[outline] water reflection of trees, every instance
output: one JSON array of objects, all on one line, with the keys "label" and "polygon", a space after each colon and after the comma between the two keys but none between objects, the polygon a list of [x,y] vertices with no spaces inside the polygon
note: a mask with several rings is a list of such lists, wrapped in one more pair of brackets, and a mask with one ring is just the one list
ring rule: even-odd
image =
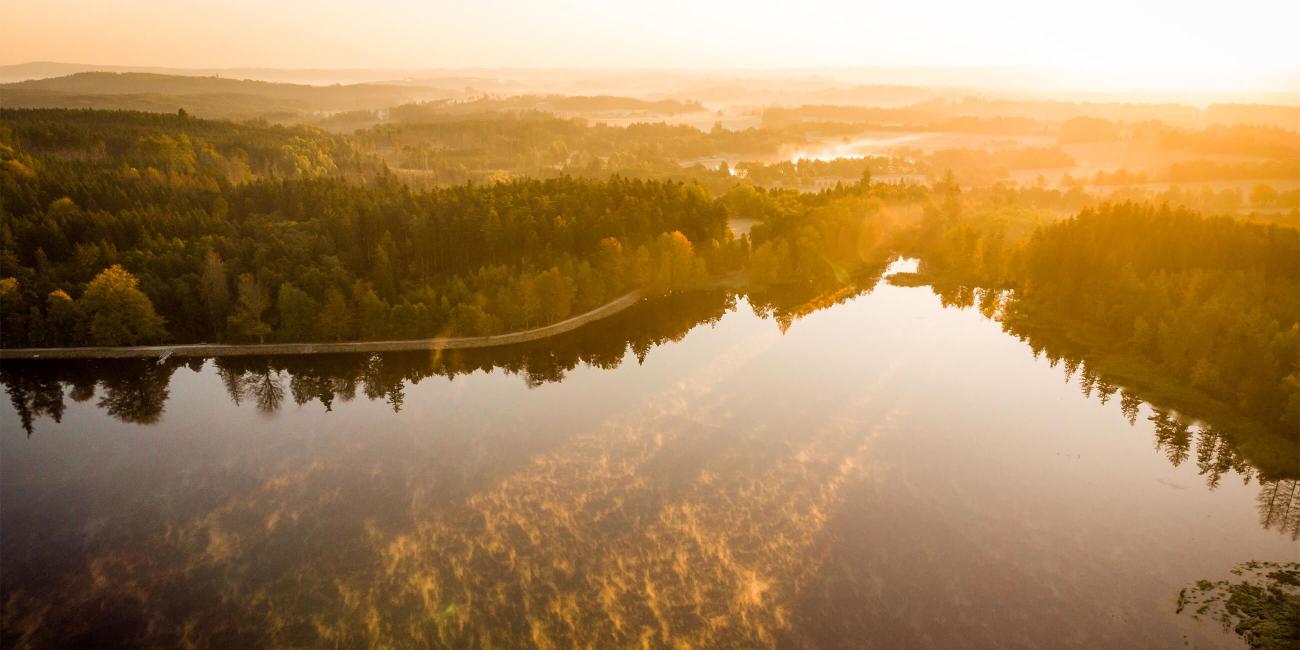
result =
[{"label": "water reflection of trees", "polygon": [[[349,401],[359,396],[387,402],[396,412],[403,407],[406,386],[436,375],[450,379],[472,373],[499,370],[522,377],[530,388],[561,380],[578,365],[607,369],[617,368],[630,352],[641,363],[654,347],[682,339],[693,327],[716,322],[736,305],[736,295],[722,291],[702,291],[664,297],[567,334],[532,343],[501,348],[428,352],[223,357],[212,361],[231,401],[237,405],[248,403],[264,413],[276,413],[289,398],[299,406],[315,401],[330,411],[336,401]],[[164,412],[170,378],[179,366],[202,369],[204,359],[172,359],[160,364],[152,359],[7,361],[0,369],[0,383],[4,384],[25,431],[30,435],[38,418],[47,417],[58,422],[64,413],[66,396],[82,402],[100,394],[99,406],[118,420],[141,424],[157,423]],[[755,314],[775,320],[784,332],[795,319],[845,301],[873,289],[880,275],[872,274],[846,286],[804,286],[768,291],[750,298]]]},{"label": "water reflection of trees", "polygon": [[795,321],[812,313],[832,307],[872,291],[880,281],[886,265],[882,264],[866,270],[848,282],[827,284],[810,282],[778,287],[755,287],[750,289],[746,297],[755,315],[761,318],[774,320],[782,333],[786,332]]},{"label": "water reflection of trees", "polygon": [[[213,363],[230,399],[236,404],[250,403],[264,413],[274,413],[289,399],[299,406],[317,400],[329,411],[336,400],[350,401],[360,394],[371,400],[384,400],[397,412],[403,407],[405,386],[433,376],[453,378],[475,372],[500,370],[523,377],[530,387],[559,381],[580,364],[612,370],[622,363],[630,350],[639,363],[658,345],[679,340],[695,326],[714,323],[735,306],[735,296],[725,292],[695,292],[666,297],[561,336],[528,344],[492,349],[374,354],[347,354],[225,357]],[[67,396],[82,403],[100,394],[97,405],[113,417],[129,423],[152,424],[161,419],[169,393],[169,382],[176,369],[185,366],[197,371],[203,367],[205,359],[173,359],[160,363],[153,359],[60,360],[6,361],[0,368],[0,383],[4,384],[24,430],[31,436],[38,417],[61,421]]]},{"label": "water reflection of trees", "polygon": [[41,362],[7,361],[0,367],[0,381],[5,387],[22,426],[29,436],[33,433],[35,418],[47,417],[59,423],[65,410],[65,395],[80,403],[100,395],[97,405],[113,417],[126,422],[141,424],[152,424],[160,419],[169,394],[168,387],[173,372],[186,363],[170,361],[161,364],[149,359],[124,359],[83,362],[51,361]]},{"label": "water reflection of trees", "polygon": [[180,364],[160,364],[137,360],[129,372],[110,372],[98,382],[103,394],[98,403],[99,407],[105,409],[109,415],[126,422],[141,424],[151,424],[160,420],[169,392],[168,387],[172,374]]},{"label": "water reflection of trees", "polygon": [[228,394],[234,404],[239,405],[246,401],[252,401],[261,412],[274,413],[279,409],[284,397],[284,389],[281,371],[273,366],[269,359],[260,358],[249,367],[235,367],[218,359],[216,363],[217,372],[226,388]]},{"label": "water reflection of trees", "polygon": [[1254,478],[1260,486],[1258,500],[1261,526],[1300,538],[1300,492],[1297,488],[1300,463],[1284,458],[1247,458],[1235,441],[1241,433],[1230,423],[1215,423],[1190,420],[1171,410],[1147,403],[1136,391],[1118,385],[1090,365],[1085,354],[1066,337],[1049,328],[1038,327],[1022,314],[1007,318],[1014,308],[1013,298],[1008,291],[941,284],[930,287],[944,307],[962,309],[976,307],[985,318],[999,321],[1004,331],[1028,345],[1035,358],[1044,357],[1052,367],[1062,367],[1066,382],[1077,381],[1084,396],[1106,405],[1118,393],[1121,412],[1130,425],[1135,425],[1145,403],[1152,414],[1145,418],[1152,423],[1155,450],[1176,467],[1193,459],[1208,488],[1215,489],[1227,474],[1236,473],[1246,485]]},{"label": "water reflection of trees", "polygon": [[1266,528],[1274,528],[1290,535],[1292,539],[1300,539],[1300,481],[1290,479],[1270,482],[1261,484],[1261,489],[1257,499],[1258,508],[1261,524]]},{"label": "water reflection of trees", "polygon": [[[653,347],[681,339],[696,326],[715,323],[735,306],[736,295],[722,291],[689,293],[666,297],[564,335],[529,344],[491,349],[408,353],[303,355],[272,357],[225,357],[213,363],[233,403],[249,403],[264,413],[275,413],[289,398],[298,406],[317,401],[330,411],[336,400],[349,401],[361,395],[401,411],[406,386],[436,375],[450,379],[475,372],[498,370],[521,376],[530,387],[561,380],[579,364],[606,369],[618,368],[629,350],[642,363]],[[81,403],[100,395],[97,405],[118,420],[140,424],[155,424],[164,412],[171,376],[182,365],[197,371],[206,363],[203,359],[171,360],[160,364],[151,359],[7,361],[0,367],[0,376],[25,431],[30,436],[39,417],[61,422],[67,396]],[[1218,486],[1225,475],[1235,472],[1246,483],[1258,479],[1261,524],[1300,537],[1300,496],[1297,489],[1297,467],[1280,458],[1270,465],[1242,455],[1232,430],[1219,424],[1190,421],[1167,409],[1149,405],[1155,447],[1174,467],[1193,460],[1210,490]],[[984,317],[1001,321],[1005,331],[1026,343],[1034,354],[1063,369],[1066,381],[1077,381],[1084,396],[1106,404],[1117,397],[1122,415],[1134,426],[1141,415],[1143,396],[1101,375],[1067,339],[1005,317],[1010,301],[1006,292],[958,286],[932,288],[945,308],[976,308]],[[880,275],[871,275],[850,284],[832,287],[807,286],[753,292],[747,297],[756,316],[773,319],[784,332],[795,319],[849,300],[873,289]]]},{"label": "water reflection of trees", "polygon": [[[653,347],[681,339],[696,326],[714,323],[735,306],[737,295],[726,291],[700,291],[666,296],[566,334],[540,341],[501,348],[425,352],[224,357],[212,362],[230,398],[237,406],[248,402],[264,413],[275,413],[289,397],[299,406],[317,400],[329,411],[337,400],[349,401],[360,394],[371,400],[384,400],[396,411],[402,410],[405,386],[435,375],[450,379],[475,372],[498,370],[521,376],[530,387],[563,380],[566,374],[581,364],[606,370],[620,366],[629,350],[642,363]],[[205,359],[173,359],[160,363],[152,359],[60,360],[12,360],[0,365],[0,382],[5,386],[25,431],[30,436],[39,417],[62,421],[66,396],[80,402],[100,394],[99,406],[121,421],[142,424],[156,423],[163,415],[171,375],[182,365],[196,371],[204,367]],[[844,284],[823,285],[809,284],[757,290],[747,297],[755,314],[775,321],[783,332],[798,318],[846,301],[872,290],[880,280],[883,264]]]}]

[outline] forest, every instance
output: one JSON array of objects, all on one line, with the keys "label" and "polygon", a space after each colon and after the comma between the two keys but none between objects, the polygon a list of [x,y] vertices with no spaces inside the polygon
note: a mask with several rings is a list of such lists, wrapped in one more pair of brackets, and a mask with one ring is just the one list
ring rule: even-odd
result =
[{"label": "forest", "polygon": [[1001,319],[1006,329],[1035,345],[1059,348],[1057,354],[1089,359],[1092,369],[1112,385],[1127,385],[1151,400],[1174,406],[1188,416],[1235,423],[1238,440],[1257,464],[1290,475],[1300,444],[1300,229],[1204,215],[1165,205],[1125,203],[1086,208],[1073,217],[1042,223],[1023,211],[1004,208],[964,211],[955,189],[947,197],[928,212],[904,248],[921,259],[920,277],[908,281],[929,283],[953,306],[979,306],[986,314]]},{"label": "forest", "polygon": [[57,112],[8,118],[4,167],[3,337],[6,345],[126,344],[163,341],[341,340],[491,333],[538,326],[599,305],[635,286],[661,291],[691,286],[728,265],[733,246],[722,209],[694,185],[615,178],[601,182],[565,178],[412,191],[336,136],[279,127],[229,126],[186,117]]},{"label": "forest", "polygon": [[[529,151],[552,151],[571,138],[577,151],[655,151],[671,158],[743,146],[771,146],[743,132],[678,126],[596,127],[537,114],[508,120],[379,127],[346,137],[307,127],[208,121],[189,116],[89,111],[7,110],[0,114],[0,240],[0,339],[6,347],[203,342],[337,341],[489,334],[523,330],[563,320],[637,289],[651,295],[711,286],[732,286],[788,323],[901,253],[922,259],[922,276],[941,290],[960,286],[1006,294],[994,308],[1009,325],[1052,323],[1124,378],[1143,377],[1178,401],[1212,402],[1275,431],[1300,429],[1300,274],[1300,231],[1289,225],[1201,214],[1165,203],[1103,203],[1077,189],[962,187],[951,170],[931,184],[872,181],[874,158],[775,166],[750,164],[711,187],[684,180],[572,176],[428,186],[408,183],[371,151],[434,137],[446,142],[495,134],[501,153],[525,141]],[[831,170],[859,178],[806,192],[786,187],[790,175],[816,177]],[[917,155],[913,161],[934,176],[944,159]],[[954,301],[972,304],[976,294],[956,292]],[[736,222],[753,223],[743,235],[732,233]],[[1008,156],[1060,155],[1026,150]],[[976,166],[997,164],[984,153]]]}]

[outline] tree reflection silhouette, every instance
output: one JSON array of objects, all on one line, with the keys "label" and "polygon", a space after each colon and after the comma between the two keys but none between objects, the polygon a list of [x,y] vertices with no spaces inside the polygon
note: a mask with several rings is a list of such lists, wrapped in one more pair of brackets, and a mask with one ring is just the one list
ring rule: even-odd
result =
[{"label": "tree reflection silhouette", "polygon": [[105,364],[105,373],[98,382],[104,393],[97,404],[112,416],[127,423],[154,424],[161,418],[169,392],[170,378],[180,363],[170,363],[159,364],[149,359],[132,359],[120,364]]},{"label": "tree reflection silhouette", "polygon": [[237,405],[246,400],[254,401],[259,411],[270,414],[278,411],[285,395],[281,372],[271,366],[266,358],[258,358],[254,361],[255,367],[247,368],[232,367],[231,363],[223,359],[218,359],[215,365],[230,398]]},{"label": "tree reflection silhouette", "polygon": [[61,422],[65,407],[63,400],[63,384],[56,379],[36,374],[17,371],[8,364],[0,366],[0,379],[5,385],[22,427],[28,437],[32,436],[34,420],[38,417],[48,417],[57,422]]},{"label": "tree reflection silhouette", "polygon": [[[1209,489],[1215,489],[1228,472],[1236,472],[1246,485],[1255,477],[1259,482],[1260,524],[1266,529],[1275,529],[1296,538],[1300,531],[1300,504],[1296,503],[1296,487],[1300,464],[1293,458],[1268,458],[1266,464],[1244,456],[1236,442],[1234,431],[1223,424],[1189,421],[1172,410],[1153,406],[1147,419],[1152,425],[1155,447],[1175,467],[1187,462],[1194,450],[1199,475],[1203,476]],[[1067,337],[1049,328],[1036,327],[1034,318],[1012,312],[1013,298],[1008,291],[970,288],[958,285],[935,284],[930,287],[944,308],[966,309],[975,304],[973,297],[978,297],[978,311],[986,318],[1001,322],[1003,330],[1027,344],[1035,357],[1045,356],[1051,367],[1063,366],[1065,383],[1077,380],[1082,394],[1090,400],[1094,394],[1104,406],[1117,391],[1120,396],[1120,411],[1130,425],[1135,425],[1144,401],[1137,391],[1120,385],[1095,370]]]},{"label": "tree reflection silhouette", "polygon": [[[714,323],[735,307],[735,296],[727,292],[709,291],[673,295],[564,335],[529,344],[492,349],[374,354],[340,354],[222,357],[212,362],[230,400],[237,406],[250,401],[259,411],[269,414],[277,412],[287,396],[300,406],[316,400],[330,411],[336,400],[349,401],[360,393],[370,400],[384,400],[397,412],[402,408],[406,386],[436,375],[450,379],[477,372],[500,370],[522,377],[529,388],[560,381],[579,364],[608,369],[619,367],[630,349],[640,363],[654,347],[680,339],[698,325]],[[56,360],[13,360],[0,367],[0,382],[5,386],[25,431],[30,435],[39,417],[62,421],[65,390],[77,401],[86,401],[100,391],[98,406],[120,421],[138,424],[156,424],[163,414],[171,375],[182,365],[198,372],[206,361],[198,358],[159,363],[154,359]]]},{"label": "tree reflection silhouette", "polygon": [[[697,326],[715,323],[736,305],[737,295],[723,291],[674,294],[570,333],[534,343],[494,349],[380,354],[334,354],[267,357],[225,357],[213,363],[231,401],[238,406],[249,401],[260,413],[275,414],[289,397],[299,406],[318,401],[329,412],[337,401],[351,401],[359,394],[372,401],[384,400],[396,413],[403,408],[406,386],[433,376],[454,378],[476,372],[498,370],[521,377],[530,388],[561,380],[579,364],[606,369],[618,368],[629,352],[641,364],[655,347],[680,339]],[[158,422],[164,412],[171,375],[181,366],[202,370],[204,359],[171,360],[161,364],[151,359],[88,361],[58,360],[6,362],[0,369],[0,376],[26,434],[32,435],[36,420],[45,416],[59,423],[65,411],[64,392],[80,403],[100,394],[97,405],[111,416],[125,422],[148,425]],[[1231,430],[1218,423],[1192,423],[1169,409],[1150,407],[1154,448],[1176,467],[1195,457],[1196,468],[1213,490],[1227,473],[1235,472],[1246,482],[1259,476],[1262,525],[1295,535],[1300,526],[1300,506],[1296,506],[1296,467],[1263,466],[1241,454]],[[1086,358],[1071,351],[1068,343],[1019,323],[1003,322],[1003,330],[1027,344],[1036,358],[1044,355],[1051,367],[1061,367],[1067,383],[1077,379],[1082,394],[1105,405],[1117,393],[1121,414],[1134,426],[1145,402],[1139,393],[1095,371]],[[877,273],[841,286],[799,286],[748,295],[754,314],[775,320],[783,332],[798,318],[843,302],[874,288],[880,277]],[[959,287],[933,287],[944,307],[975,308],[986,318],[1001,319],[1007,314],[1007,292]]]},{"label": "tree reflection silhouette", "polygon": [[1273,528],[1290,535],[1292,539],[1300,539],[1300,481],[1292,479],[1275,481],[1263,484],[1257,497],[1257,501],[1261,525],[1267,528]]}]

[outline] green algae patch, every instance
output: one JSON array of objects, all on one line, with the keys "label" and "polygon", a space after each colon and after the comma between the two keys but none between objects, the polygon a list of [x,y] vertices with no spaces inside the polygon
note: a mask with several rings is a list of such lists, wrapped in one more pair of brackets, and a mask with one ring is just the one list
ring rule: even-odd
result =
[{"label": "green algae patch", "polygon": [[1291,650],[1300,646],[1300,563],[1253,562],[1240,563],[1231,573],[1244,578],[1239,581],[1224,580],[1216,582],[1201,580],[1179,592],[1176,612],[1181,613],[1190,610],[1194,619],[1205,618],[1216,621],[1235,632],[1253,648],[1265,650]]}]

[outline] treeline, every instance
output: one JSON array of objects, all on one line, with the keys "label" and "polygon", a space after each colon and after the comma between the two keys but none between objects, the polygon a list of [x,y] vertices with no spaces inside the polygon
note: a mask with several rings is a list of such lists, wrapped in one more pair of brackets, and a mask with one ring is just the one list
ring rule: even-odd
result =
[{"label": "treeline", "polygon": [[995,148],[949,148],[926,151],[910,148],[895,148],[887,154],[825,160],[803,159],[770,163],[742,162],[735,165],[735,169],[747,182],[757,186],[823,189],[828,182],[855,182],[865,174],[876,176],[907,175],[937,181],[950,173],[957,182],[967,185],[989,186],[1010,176],[1012,171],[1060,169],[1074,167],[1075,160],[1057,148],[999,147]]},{"label": "treeline", "polygon": [[937,181],[950,172],[958,183],[970,186],[986,186],[1009,177],[1012,171],[1074,168],[1076,160],[1058,148],[1039,147],[998,147],[994,148],[952,148],[936,150],[928,153],[917,149],[902,148],[889,152],[892,157],[913,161],[917,172]]},{"label": "treeline", "polygon": [[871,184],[868,176],[860,182],[813,194],[791,191],[738,186],[721,199],[731,213],[747,215],[760,221],[750,229],[749,285],[755,289],[786,285],[809,285],[816,287],[849,284],[860,271],[879,266],[894,254],[894,236],[898,229],[891,207],[900,204],[914,204],[926,200],[929,192],[923,186]]},{"label": "treeline", "polygon": [[[281,357],[227,357],[213,361],[232,401],[250,403],[263,412],[273,412],[285,404],[319,402],[329,411],[335,402],[363,397],[387,402],[395,411],[402,409],[406,388],[430,377],[454,378],[476,372],[500,371],[519,376],[530,386],[559,381],[580,364],[607,369],[618,368],[629,356],[643,362],[654,347],[680,339],[697,326],[714,323],[735,306],[735,295],[720,291],[698,291],[661,297],[578,330],[540,341],[498,348],[447,350],[437,355],[414,353],[297,355]],[[50,360],[12,360],[0,365],[0,379],[26,433],[31,436],[40,417],[60,422],[70,398],[77,402],[93,401],[110,416],[129,423],[155,423],[165,410],[172,374],[183,366],[198,372],[208,360],[174,357],[160,364],[154,359]]]},{"label": "treeline", "polygon": [[[1109,179],[1126,179],[1125,184],[1116,186],[1102,194],[1087,191],[1088,181],[1065,175],[1061,181],[1064,191],[1033,188],[1020,188],[1021,194],[1035,189],[1042,195],[1056,195],[1065,200],[1056,202],[1056,206],[1074,212],[1085,207],[1094,207],[1103,203],[1147,203],[1177,207],[1208,215],[1235,215],[1242,220],[1275,222],[1283,225],[1300,226],[1300,189],[1281,190],[1267,183],[1257,183],[1246,192],[1240,187],[1229,186],[1217,189],[1209,184],[1196,187],[1148,185],[1144,184],[1129,185],[1128,182],[1140,182],[1146,175],[1120,171],[1115,174],[1105,175]],[[996,186],[983,192],[998,190]]]},{"label": "treeline", "polygon": [[1178,183],[1242,180],[1300,180],[1300,158],[1291,161],[1279,160],[1252,162],[1225,163],[1207,160],[1191,160],[1171,164],[1165,173],[1129,170],[1122,168],[1111,171],[1097,171],[1090,180],[1091,184],[1099,186],[1121,186],[1163,182]]},{"label": "treeline", "polygon": [[1230,125],[1214,124],[1201,129],[1174,126],[1158,121],[1127,123],[1091,117],[1080,116],[1069,119],[1061,125],[1058,138],[1060,144],[1076,144],[1124,141],[1149,144],[1162,149],[1170,149],[1202,154],[1237,156],[1252,156],[1293,162],[1300,153],[1300,133],[1280,127],[1248,123]]},{"label": "treeline", "polygon": [[798,188],[814,187],[826,179],[859,179],[865,175],[884,174],[915,173],[915,166],[887,156],[866,156],[859,158],[838,158],[830,160],[806,159],[770,163],[752,162],[741,162],[735,165],[735,171],[755,186]]},{"label": "treeline", "polygon": [[1214,125],[1263,125],[1295,130],[1300,128],[1300,107],[1253,104],[1217,104],[1203,108],[1179,104],[1146,104],[1119,102],[1075,102],[1051,100],[1016,100],[967,97],[959,101],[937,99],[891,108],[854,105],[862,102],[844,102],[851,105],[819,104],[766,109],[763,114],[764,125],[783,126],[801,122],[848,122],[884,125],[933,126],[946,121],[965,122],[983,129],[1004,129],[1017,128],[1022,132],[1052,130],[1079,118],[1093,123],[1169,125],[1181,129],[1199,129]]},{"label": "treeline", "polygon": [[363,181],[385,175],[380,162],[359,152],[352,141],[308,127],[287,127],[196,119],[183,114],[157,114],[99,111],[0,109],[0,188],[7,213],[28,214],[45,210],[58,199],[67,198],[84,209],[115,211],[151,206],[180,213],[209,208],[217,195],[234,186],[258,179],[332,177]]},{"label": "treeline", "polygon": [[823,129],[829,124],[854,124],[860,129],[908,129],[939,130],[956,132],[1020,134],[1049,132],[1052,127],[1037,120],[1003,113],[976,115],[966,110],[967,105],[935,100],[902,107],[878,107],[831,105],[807,105],[796,107],[776,107],[764,109],[761,116],[761,123],[766,128],[780,129],[809,124],[821,124]]},{"label": "treeline", "polygon": [[1204,218],[1189,212],[1145,205],[1126,204],[1093,209],[1038,233],[1026,247],[1019,303],[1022,310],[1042,310],[1094,325],[1105,331],[1107,348],[1130,350],[1155,363],[1172,376],[1269,424],[1300,432],[1300,240],[1300,230],[1246,223],[1224,218]]},{"label": "treeline", "polygon": [[[686,177],[690,161],[727,155],[764,156],[776,154],[782,147],[807,141],[801,133],[762,129],[731,130],[719,127],[704,131],[691,126],[660,123],[637,123],[622,127],[528,111],[519,113],[484,113],[440,115],[422,122],[397,121],[356,132],[355,139],[362,148],[411,173],[412,178],[434,186],[524,176],[542,178],[570,175],[601,178],[614,174],[653,178]],[[721,180],[727,176],[712,174]]]},{"label": "treeline", "polygon": [[[916,130],[963,133],[1056,135],[1059,145],[1123,142],[1141,143],[1157,149],[1174,150],[1189,154],[1224,156],[1246,156],[1281,162],[1287,170],[1300,155],[1300,133],[1295,131],[1300,113],[1289,107],[1259,107],[1259,111],[1212,111],[1204,113],[1199,109],[1176,105],[1105,105],[1058,102],[1028,103],[968,99],[962,102],[931,101],[899,108],[822,105],[766,109],[761,116],[764,129],[792,130],[814,126],[820,131],[846,133],[869,130],[900,131]],[[1062,153],[1038,167],[1074,166]],[[1225,124],[1213,123],[1208,116],[1232,116],[1236,121]],[[1285,173],[1277,168],[1270,168],[1272,174]],[[1255,112],[1259,119],[1244,119]]]},{"label": "treeline", "polygon": [[[250,176],[231,178],[219,167],[185,164],[169,168],[183,183],[137,184],[130,179],[160,173],[172,158],[157,158],[145,144],[166,135],[186,153],[203,142],[234,157],[244,140],[264,137],[260,127],[205,122],[181,116],[92,115],[52,113],[44,117],[24,113],[7,126],[17,148],[4,149],[0,227],[0,342],[7,346],[122,345],[165,342],[329,341],[495,334],[542,326],[594,308],[635,289],[658,293],[693,287],[743,269],[756,286],[821,286],[840,282],[888,257],[889,205],[923,201],[928,191],[919,186],[849,183],[814,194],[737,185],[717,199],[698,184],[613,178],[601,181],[569,177],[413,190],[376,166],[373,173],[313,175],[280,176],[277,165],[297,154],[289,147]],[[32,142],[110,142],[103,157],[73,161]],[[727,225],[732,218],[760,221],[748,237],[735,238]],[[62,135],[34,137],[52,123],[62,124]],[[360,156],[352,170],[369,170],[374,163]],[[323,144],[335,137],[316,133]]]},{"label": "treeline", "polygon": [[134,72],[101,72],[95,71],[0,85],[0,98],[5,106],[15,108],[71,107],[106,110],[146,110],[173,112],[182,107],[203,117],[236,118],[265,117],[269,119],[301,120],[310,118],[313,114],[386,107],[432,96],[445,96],[447,92],[416,85],[394,85],[373,83],[316,85],[271,82],[208,76],[171,75]]},{"label": "treeline", "polygon": [[1225,163],[1208,160],[1195,160],[1176,163],[1169,166],[1168,179],[1174,182],[1193,182],[1197,181],[1255,179],[1277,179],[1300,180],[1300,154],[1296,158],[1289,160],[1273,160],[1254,162]]},{"label": "treeline", "polygon": [[599,182],[568,178],[412,191],[355,148],[351,140],[313,130],[205,121],[184,116],[72,111],[4,111],[0,129],[0,341],[9,346],[216,341],[313,340],[488,334],[546,324],[593,307],[635,288],[663,291],[693,285],[744,260],[727,228],[725,210],[696,185],[615,178]]},{"label": "treeline", "polygon": [[506,113],[539,111],[575,114],[616,112],[673,116],[708,111],[698,101],[673,99],[647,100],[622,96],[603,95],[587,96],[572,96],[553,94],[504,96],[484,95],[470,99],[453,100],[449,99],[398,105],[390,109],[390,119],[394,122],[430,122],[453,116],[499,112]]},{"label": "treeline", "polygon": [[[614,174],[645,178],[697,181],[716,194],[729,188],[734,179],[719,166],[719,160],[735,160],[747,183],[821,190],[829,178],[856,179],[867,166],[878,174],[919,174],[934,179],[951,170],[964,185],[985,186],[1007,179],[1016,171],[1074,169],[1077,161],[1060,147],[1001,146],[978,148],[951,148],[929,151],[901,147],[867,160],[841,160],[755,163],[834,139],[845,140],[870,128],[894,130],[917,129],[946,132],[1020,133],[1026,129],[996,122],[998,118],[957,118],[920,125],[876,125],[842,122],[773,122],[756,129],[732,130],[718,127],[705,131],[690,126],[661,123],[633,124],[623,127],[563,118],[535,110],[514,113],[436,114],[422,122],[390,123],[357,132],[361,146],[395,166],[409,183],[431,186],[510,179],[521,176],[544,178],[565,175],[601,178]],[[1230,155],[1254,159],[1229,162],[1193,158],[1148,171],[1099,171],[1092,184],[1109,186],[1163,181],[1180,182],[1244,179],[1296,179],[1300,153],[1300,134],[1276,128],[1253,126],[1215,126],[1200,130],[1177,129],[1158,122],[1123,124],[1089,118],[1075,118],[1060,126],[1060,142],[1064,145],[1097,142],[1135,142],[1149,149],[1175,150],[1186,155]],[[862,109],[851,107],[823,107],[829,115],[893,109]]]},{"label": "treeline", "polygon": [[1245,222],[1224,217],[1207,218],[1183,209],[1129,203],[1085,209],[1076,217],[1032,228],[1030,220],[1007,219],[1005,210],[996,218],[963,214],[955,196],[945,208],[933,210],[911,244],[923,260],[924,271],[941,282],[1012,289],[1014,298],[1003,307],[1008,318],[1052,323],[1084,344],[1094,358],[1107,357],[1136,374],[1143,367],[1153,369],[1156,376],[1138,377],[1153,384],[1167,384],[1173,393],[1188,388],[1225,404],[1236,413],[1293,439],[1300,428],[1300,233],[1294,228]]},{"label": "treeline", "polygon": [[1158,123],[1143,123],[1132,126],[1130,139],[1141,142],[1152,142],[1165,149],[1177,149],[1204,154],[1254,156],[1294,161],[1300,154],[1300,133],[1273,126],[1247,125],[1213,125],[1201,130],[1181,129]]},{"label": "treeline", "polygon": [[732,246],[723,211],[694,186],[615,179],[604,182],[563,179],[456,188],[417,193],[393,181],[364,186],[320,179],[259,181],[219,192],[208,209],[175,214],[149,205],[114,212],[86,210],[66,198],[32,214],[3,214],[4,256],[0,260],[4,345],[117,345],[164,341],[340,340],[489,334],[542,325],[594,307],[635,287],[663,291],[699,284],[709,273],[705,260],[725,266]]}]

